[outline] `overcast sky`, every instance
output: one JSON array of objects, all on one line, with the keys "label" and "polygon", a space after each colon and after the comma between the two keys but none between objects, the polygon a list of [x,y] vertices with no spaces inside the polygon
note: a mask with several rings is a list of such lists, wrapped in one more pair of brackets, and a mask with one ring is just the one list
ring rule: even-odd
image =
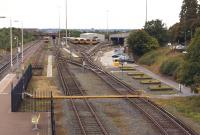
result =
[{"label": "overcast sky", "polygon": [[[68,28],[85,28],[106,29],[107,23],[107,9],[108,11],[108,20],[110,29],[133,29],[142,28],[144,24],[145,20],[145,0],[68,0]],[[60,9],[61,23],[61,27],[65,29],[65,0],[0,0],[0,16],[11,16],[15,20],[23,20],[24,27],[29,28],[58,28],[59,24],[59,11]],[[148,20],[157,19],[161,19],[168,27],[179,21],[179,13],[181,9],[182,0],[148,0]],[[8,27],[9,23],[8,19],[0,19],[0,27]],[[15,27],[19,26],[19,23],[12,23]]]}]

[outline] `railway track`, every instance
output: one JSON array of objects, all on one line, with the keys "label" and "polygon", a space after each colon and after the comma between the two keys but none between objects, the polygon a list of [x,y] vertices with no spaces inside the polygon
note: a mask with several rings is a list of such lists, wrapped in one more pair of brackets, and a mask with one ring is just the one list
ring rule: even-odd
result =
[{"label": "railway track", "polygon": [[[134,99],[126,98],[125,100],[132,105],[138,108],[154,125],[158,128],[161,133],[161,134],[168,135],[197,135],[197,133],[180,120],[176,118],[171,114],[161,107],[149,100],[145,98],[140,98]],[[87,63],[87,69],[89,69],[92,71],[110,86],[112,87],[114,91],[121,95],[135,94],[136,90],[128,85],[124,82],[118,79],[118,78],[111,74],[105,71],[100,67],[95,64],[94,63],[91,58],[91,56],[95,54],[98,50],[98,49],[102,47],[93,47],[95,48],[90,51],[87,52],[89,53],[83,52],[81,53],[84,59]],[[80,63],[75,62],[71,61],[66,61],[77,66],[82,66],[82,64]]]},{"label": "railway track", "polygon": [[[140,98],[134,99],[126,98],[125,100],[129,103],[135,107],[136,107],[157,127],[161,133],[161,134],[168,135],[196,135],[198,134],[194,131],[187,125],[180,120],[176,118],[171,114],[161,107],[149,100],[144,98]],[[81,53],[84,59],[87,63],[87,64],[86,68],[91,70],[92,71],[109,85],[113,88],[114,91],[121,95],[135,94],[136,90],[128,85],[124,82],[120,80],[116,77],[114,75],[110,74],[105,71],[100,67],[95,64],[94,63],[91,58],[101,47],[101,46],[96,46],[91,49],[92,50],[87,51],[87,54],[85,51]],[[83,64],[72,61],[66,60],[68,62],[77,66],[83,66],[81,65]],[[102,47],[106,47],[104,46],[106,45],[102,46]]]},{"label": "railway track", "polygon": [[[2,76],[2,74],[10,68],[10,61],[9,61],[4,64],[3,65],[0,69],[0,76]],[[34,42],[30,45],[24,49],[24,53],[25,53],[39,42],[40,41],[36,41]],[[14,65],[17,61],[17,56],[14,56],[13,59],[13,63]],[[19,61],[21,61],[22,53],[19,53]]]},{"label": "railway track", "polygon": [[[159,129],[162,134],[167,135],[196,135],[198,134],[181,121],[165,110],[159,106],[149,100],[145,98],[133,98],[135,99],[126,98],[127,101],[138,108],[144,115],[152,121],[155,126]],[[88,54],[82,52],[83,57],[87,62],[92,71],[109,85],[119,94],[122,95],[131,94],[135,94],[136,90],[120,80],[116,77],[106,72],[101,68],[93,63],[93,62]]]},{"label": "railway track", "polygon": [[41,46],[38,51],[37,50],[36,56],[32,64],[33,74],[35,76],[41,76],[44,68],[43,62],[44,62],[45,55],[44,46]]},{"label": "railway track", "polygon": [[69,43],[71,48],[77,52],[79,52],[80,55],[82,51],[83,52],[87,52],[90,56],[96,55],[94,54],[100,49],[104,47],[106,47],[110,45],[111,44],[106,44],[104,45],[103,43],[99,43],[96,45],[87,45],[75,44]]},{"label": "railway track", "polygon": [[[76,118],[73,122],[74,127],[77,128],[73,131],[77,131],[73,134],[96,135],[107,135],[109,134],[102,123],[97,115],[93,106],[90,102],[90,101],[86,99],[82,100],[78,100],[70,99],[71,108],[72,108]],[[63,90],[64,94],[69,96],[76,95],[85,95],[85,93],[84,92],[67,67],[68,67],[67,63],[65,62],[61,59],[59,59],[59,54],[57,54],[57,62],[58,60],[57,66],[59,78],[62,85]]]}]

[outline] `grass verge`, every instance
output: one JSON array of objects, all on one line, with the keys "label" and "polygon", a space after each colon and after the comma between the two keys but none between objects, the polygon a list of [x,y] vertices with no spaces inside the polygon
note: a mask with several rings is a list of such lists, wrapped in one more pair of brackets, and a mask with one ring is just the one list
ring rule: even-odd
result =
[{"label": "grass verge", "polygon": [[152,77],[145,75],[137,75],[132,77],[134,79],[152,79]]},{"label": "grass verge", "polygon": [[166,99],[153,99],[153,101],[162,106],[177,117],[182,120],[191,127],[195,130],[200,134],[200,96],[197,96],[193,97],[182,97]]},{"label": "grass verge", "polygon": [[158,91],[169,90],[173,90],[173,88],[171,88],[171,87],[167,85],[162,85],[164,84],[160,85],[162,84],[159,85],[149,86],[149,89],[152,91]]},{"label": "grass verge", "polygon": [[154,79],[151,79],[147,80],[143,80],[139,82],[142,84],[160,84],[161,82],[161,81]]},{"label": "grass verge", "polygon": [[140,72],[134,71],[134,72],[128,73],[126,74],[129,76],[144,75],[145,74]]},{"label": "grass verge", "polygon": [[121,67],[122,66],[118,67],[120,68],[120,70],[128,71],[137,70],[134,68],[129,66],[125,66]]}]

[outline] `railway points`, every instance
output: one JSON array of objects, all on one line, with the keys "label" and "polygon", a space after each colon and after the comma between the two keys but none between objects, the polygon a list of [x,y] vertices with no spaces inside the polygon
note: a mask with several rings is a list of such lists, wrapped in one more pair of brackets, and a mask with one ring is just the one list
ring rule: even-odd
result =
[{"label": "railway points", "polygon": [[72,55],[73,57],[78,58],[80,56],[77,55],[73,52],[72,52],[69,50],[65,48],[63,48],[66,52]]}]

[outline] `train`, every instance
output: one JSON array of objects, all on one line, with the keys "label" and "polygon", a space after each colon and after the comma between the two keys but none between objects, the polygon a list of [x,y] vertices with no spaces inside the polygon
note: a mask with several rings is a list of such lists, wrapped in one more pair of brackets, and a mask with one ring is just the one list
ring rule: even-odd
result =
[{"label": "train", "polygon": [[49,43],[50,37],[46,36],[47,37],[43,37],[44,43]]},{"label": "train", "polygon": [[79,39],[72,37],[71,37],[67,39],[68,41],[74,44],[79,44]]},{"label": "train", "polygon": [[88,45],[95,45],[99,43],[100,42],[95,39],[91,39],[81,38],[69,37],[67,40],[72,43],[75,44]]}]

